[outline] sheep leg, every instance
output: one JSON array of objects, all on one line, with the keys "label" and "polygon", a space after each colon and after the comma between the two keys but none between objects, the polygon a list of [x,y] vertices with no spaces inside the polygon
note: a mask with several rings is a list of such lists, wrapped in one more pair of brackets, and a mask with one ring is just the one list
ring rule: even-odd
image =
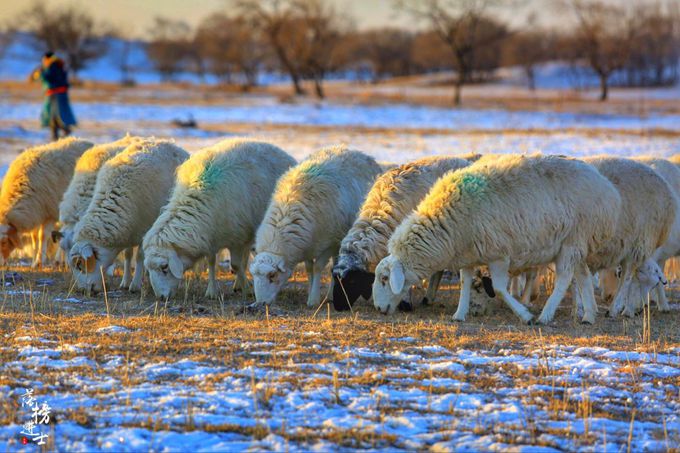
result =
[{"label": "sheep leg", "polygon": [[488,266],[491,277],[494,290],[496,293],[500,294],[504,301],[518,317],[520,317],[524,322],[529,323],[533,317],[529,310],[513,297],[508,291],[509,277],[508,278],[509,264],[507,260],[491,262]]},{"label": "sheep leg", "polygon": [[510,292],[514,298],[520,298],[522,294],[523,290],[523,279],[525,283],[526,281],[525,274],[523,273],[510,279]]},{"label": "sheep leg", "polygon": [[421,303],[426,306],[429,303],[434,302],[444,271],[443,270],[434,273],[430,278],[426,294]]},{"label": "sheep leg", "polygon": [[618,283],[616,292],[614,295],[608,311],[609,317],[614,318],[621,314],[630,303],[630,297],[632,282],[633,271],[631,263],[627,262],[622,265],[622,272]]},{"label": "sheep leg", "polygon": [[461,285],[461,289],[459,297],[459,301],[457,310],[452,318],[457,321],[465,321],[470,305],[470,297],[474,272],[474,268],[465,268],[460,270]]},{"label": "sheep leg", "polygon": [[582,319],[582,323],[594,324],[597,311],[597,305],[595,300],[593,283],[590,271],[587,266],[588,265],[583,264],[578,266],[575,272],[575,302],[580,300],[583,306],[584,313]]},{"label": "sheep leg", "polygon": [[216,262],[217,254],[210,254],[207,259],[208,259],[208,283],[205,295],[206,298],[211,299],[217,299],[219,292],[217,283],[216,278]]},{"label": "sheep leg", "polygon": [[327,250],[314,260],[312,274],[312,278],[310,282],[310,288],[307,302],[307,306],[311,308],[318,306],[321,301],[321,275],[329,260],[333,254],[333,250]]},{"label": "sheep leg", "polygon": [[131,264],[133,256],[133,248],[132,247],[125,249],[124,254],[123,276],[121,281],[120,288],[127,288],[130,286],[132,278],[131,269]]},{"label": "sheep leg", "polygon": [[248,263],[250,260],[250,243],[241,251],[241,269],[242,269],[241,273],[237,275],[237,280],[240,276],[241,280],[239,286],[244,292],[247,291],[251,284],[248,281],[248,277],[246,274],[246,269],[248,269]]},{"label": "sheep leg", "polygon": [[536,281],[538,276],[537,268],[532,268],[527,271],[526,276],[526,281],[522,295],[522,304],[527,306],[531,304],[531,299],[533,295]]},{"label": "sheep leg", "polygon": [[135,268],[134,275],[129,287],[129,292],[137,292],[141,291],[142,287],[142,281],[144,272],[144,268],[143,264],[144,260],[144,256],[143,251],[140,244],[137,248],[135,264]]},{"label": "sheep leg", "polygon": [[33,262],[31,268],[37,268],[42,266],[43,247],[44,229],[44,225],[40,225],[38,229],[38,235],[36,243],[37,243],[37,248],[34,253],[34,257]]},{"label": "sheep leg", "polygon": [[575,269],[571,263],[565,262],[565,257],[559,257],[556,267],[556,271],[555,282],[553,291],[549,297],[538,320],[539,323],[546,324],[552,321],[557,308],[565,296],[571,284]]},{"label": "sheep leg", "polygon": [[[656,285],[657,303],[657,307],[660,312],[666,312],[670,311],[670,307],[664,286],[661,284]],[[658,260],[657,263],[662,271],[665,269],[666,260]]]}]

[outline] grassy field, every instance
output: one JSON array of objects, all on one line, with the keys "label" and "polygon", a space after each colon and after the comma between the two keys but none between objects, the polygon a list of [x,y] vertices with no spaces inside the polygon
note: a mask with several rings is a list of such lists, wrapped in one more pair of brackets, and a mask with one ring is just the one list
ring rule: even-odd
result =
[{"label": "grassy field", "polygon": [[[680,306],[675,302],[672,313],[613,320],[601,315],[594,326],[582,326],[574,317],[570,299],[564,302],[552,326],[523,326],[509,310],[492,300],[488,312],[463,323],[451,322],[458,288],[449,282],[435,304],[386,318],[363,301],[350,313],[337,313],[325,305],[315,312],[305,306],[304,275],[298,274],[269,313],[252,313],[244,307],[253,297],[229,294],[218,301],[204,301],[205,275],[190,274],[178,299],[157,302],[146,285],[141,295],[115,289],[88,299],[74,291],[69,273],[49,269],[42,272],[13,268],[22,278],[0,294],[0,391],[11,396],[3,399],[0,416],[0,450],[17,449],[23,413],[18,403],[19,390],[30,386],[54,408],[51,446],[63,450],[99,449],[103,450],[244,449],[323,449],[344,447],[448,450],[452,448],[494,449],[525,445],[553,449],[677,451],[680,440]],[[230,284],[231,276],[222,272],[221,281]],[[107,284],[112,289],[118,279],[114,276]],[[544,296],[532,310],[539,312]]]}]

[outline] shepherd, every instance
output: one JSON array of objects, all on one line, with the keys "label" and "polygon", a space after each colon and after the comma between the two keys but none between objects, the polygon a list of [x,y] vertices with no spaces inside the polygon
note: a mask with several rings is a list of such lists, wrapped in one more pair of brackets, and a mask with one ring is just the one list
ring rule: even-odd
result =
[{"label": "shepherd", "polygon": [[53,140],[58,140],[60,130],[63,131],[63,136],[68,136],[71,132],[71,127],[76,125],[76,120],[71,108],[68,95],[68,90],[69,86],[67,70],[64,61],[56,56],[53,52],[49,51],[43,55],[41,67],[34,72],[33,77],[34,80],[40,79],[43,85],[45,92],[45,100],[41,114],[41,121],[42,127],[49,127],[51,131]]}]

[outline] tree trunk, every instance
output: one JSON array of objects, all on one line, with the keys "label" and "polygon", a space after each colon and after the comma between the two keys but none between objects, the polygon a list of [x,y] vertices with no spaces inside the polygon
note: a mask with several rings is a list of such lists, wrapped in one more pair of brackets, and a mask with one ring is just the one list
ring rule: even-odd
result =
[{"label": "tree trunk", "polygon": [[323,80],[323,78],[319,76],[315,76],[314,79],[315,90],[316,94],[319,99],[324,99],[325,96],[322,84]]},{"label": "tree trunk", "polygon": [[295,94],[298,95],[303,95],[304,91],[300,83],[300,79],[298,74],[293,71],[290,71],[290,75],[294,89]]},{"label": "tree trunk", "polygon": [[602,74],[601,73],[599,77],[600,79],[600,87],[601,91],[599,100],[602,101],[606,101],[608,98],[608,75]]},{"label": "tree trunk", "polygon": [[535,71],[533,66],[528,66],[526,69],[526,74],[528,83],[528,87],[530,91],[535,91],[536,87],[536,82]]},{"label": "tree trunk", "polygon": [[462,75],[459,74],[456,78],[454,89],[454,105],[458,107],[459,106],[461,105],[462,101],[462,94],[461,94],[463,83],[463,79]]}]

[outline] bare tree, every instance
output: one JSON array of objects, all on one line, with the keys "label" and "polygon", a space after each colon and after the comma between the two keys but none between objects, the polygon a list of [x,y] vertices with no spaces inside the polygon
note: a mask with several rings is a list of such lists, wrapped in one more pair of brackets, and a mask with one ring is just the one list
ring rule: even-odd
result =
[{"label": "bare tree", "polygon": [[295,17],[293,0],[233,0],[232,3],[238,13],[265,36],[276,56],[282,68],[290,77],[296,94],[304,94],[301,83],[303,75],[302,62],[305,52],[305,30],[301,20]]},{"label": "bare tree", "polygon": [[487,11],[494,0],[395,0],[397,8],[407,11],[417,18],[427,20],[432,30],[448,47],[454,68],[456,72],[454,102],[457,106],[461,104],[461,93],[462,87],[472,76],[478,62],[479,57],[486,47],[496,44],[507,35],[507,28],[487,15]]},{"label": "bare tree", "polygon": [[151,38],[146,48],[147,54],[152,61],[156,69],[164,80],[171,80],[179,72],[183,69],[187,59],[187,51],[191,38],[191,29],[189,25],[182,21],[176,21],[161,17],[155,17],[153,26],[149,30]]},{"label": "bare tree", "polygon": [[415,37],[412,33],[402,29],[391,27],[387,27],[363,31],[353,36],[355,50],[354,59],[364,59],[371,63],[372,71],[372,82],[376,83],[387,76],[401,76],[410,74],[414,66],[412,55]]},{"label": "bare tree", "polygon": [[200,50],[206,60],[207,69],[217,77],[229,83],[233,73],[238,72],[242,74],[245,81],[243,87],[247,89],[256,85],[258,73],[266,56],[266,47],[258,30],[252,28],[244,18],[238,17],[233,18],[221,13],[216,13],[209,16],[201,22],[194,38],[194,43]]},{"label": "bare tree", "polygon": [[340,69],[347,61],[347,54],[343,53],[340,45],[346,33],[346,26],[343,22],[343,18],[327,3],[323,0],[295,0],[294,7],[297,14],[305,31],[304,56],[302,67],[303,74],[314,82],[315,92],[318,98],[324,98],[323,81],[328,73]]},{"label": "bare tree", "polygon": [[592,70],[597,74],[600,84],[600,100],[604,101],[608,98],[609,80],[614,72],[623,68],[628,63],[636,32],[633,17],[622,7],[599,1],[583,0],[571,0],[571,7],[577,19],[573,40],[574,50],[578,56],[585,59]]},{"label": "bare tree", "polygon": [[536,65],[555,57],[555,37],[547,31],[539,28],[536,24],[534,14],[528,18],[527,23],[523,29],[510,35],[505,44],[505,64],[518,65],[523,69],[529,89],[533,91],[536,87]]},{"label": "bare tree", "polygon": [[99,30],[108,30],[108,28],[100,25],[96,26],[93,17],[81,8],[74,5],[50,9],[43,2],[37,2],[22,14],[24,28],[33,35],[36,47],[44,51],[51,50],[64,53],[70,69],[76,74],[85,67],[93,60],[100,58],[107,50],[107,44]]},{"label": "bare tree", "polygon": [[655,86],[674,85],[678,79],[678,60],[680,56],[680,4],[676,1],[670,1],[665,3],[657,2],[638,5],[634,8],[634,26],[637,31],[635,39],[632,43],[629,60],[625,67],[626,83],[630,86]]}]

